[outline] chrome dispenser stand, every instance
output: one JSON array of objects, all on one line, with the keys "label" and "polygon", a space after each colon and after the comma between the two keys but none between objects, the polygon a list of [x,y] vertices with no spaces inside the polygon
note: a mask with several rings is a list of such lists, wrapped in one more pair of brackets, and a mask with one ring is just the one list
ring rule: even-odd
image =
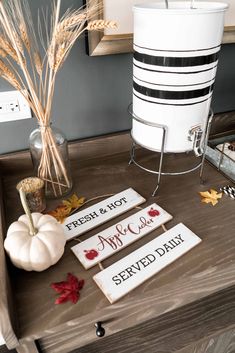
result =
[{"label": "chrome dispenser stand", "polygon": [[[155,196],[158,190],[160,183],[162,175],[171,176],[181,175],[189,173],[194,171],[200,168],[200,172],[199,175],[201,183],[203,183],[203,172],[206,154],[206,148],[208,141],[211,125],[213,118],[213,114],[212,110],[210,110],[207,121],[205,135],[204,139],[202,143],[202,147],[200,147],[201,143],[197,133],[194,136],[194,151],[196,156],[201,156],[201,162],[194,167],[190,169],[178,172],[163,172],[162,167],[164,154],[169,152],[165,152],[165,144],[167,132],[167,126],[160,124],[155,123],[146,121],[142,119],[135,114],[132,109],[132,104],[129,104],[128,111],[131,115],[133,119],[145,125],[153,127],[162,129],[162,137],[161,150],[160,152],[156,150],[148,148],[135,141],[133,136],[131,133],[132,140],[131,157],[129,163],[129,165],[133,163],[138,167],[150,173],[157,175],[157,184],[151,196]],[[145,149],[150,150],[157,153],[160,153],[160,158],[159,163],[158,170],[153,170],[146,168],[137,162],[135,158],[135,149],[137,145]],[[198,151],[201,150],[201,152]]]}]

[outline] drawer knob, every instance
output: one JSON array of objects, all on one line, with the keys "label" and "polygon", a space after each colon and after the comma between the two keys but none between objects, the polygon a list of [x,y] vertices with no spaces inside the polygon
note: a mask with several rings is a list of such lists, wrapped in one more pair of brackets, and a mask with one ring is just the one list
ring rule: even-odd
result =
[{"label": "drawer knob", "polygon": [[102,326],[102,322],[98,321],[100,322],[95,323],[96,331],[97,338],[98,337],[103,337],[105,334],[105,330]]}]

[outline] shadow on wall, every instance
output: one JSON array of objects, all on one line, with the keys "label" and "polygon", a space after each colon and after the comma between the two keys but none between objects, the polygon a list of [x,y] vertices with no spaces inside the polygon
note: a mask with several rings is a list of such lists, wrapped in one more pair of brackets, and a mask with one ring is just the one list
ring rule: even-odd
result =
[{"label": "shadow on wall", "polygon": [[235,110],[235,50],[235,44],[227,44],[223,45],[220,53],[218,69],[217,74],[214,91],[213,95],[212,106],[214,113],[226,112],[230,111]]}]

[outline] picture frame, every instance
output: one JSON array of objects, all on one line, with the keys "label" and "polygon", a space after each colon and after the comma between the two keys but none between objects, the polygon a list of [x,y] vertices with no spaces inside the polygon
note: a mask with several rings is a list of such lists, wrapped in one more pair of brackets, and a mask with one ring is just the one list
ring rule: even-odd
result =
[{"label": "picture frame", "polygon": [[[117,31],[113,30],[89,32],[87,36],[87,52],[89,56],[95,56],[115,54],[126,53],[132,52],[133,48],[133,35],[130,31],[124,32],[122,29]],[[151,0],[95,0],[95,5],[97,8],[97,13],[92,20],[99,19],[105,19],[116,20],[121,28],[129,27],[132,22],[131,11],[132,4],[146,2]],[[228,10],[228,25],[225,21],[225,27],[222,44],[235,43],[235,0],[229,0],[230,10]],[[84,0],[87,6],[94,4],[94,0]],[[113,15],[112,12],[112,6],[113,8]]]}]

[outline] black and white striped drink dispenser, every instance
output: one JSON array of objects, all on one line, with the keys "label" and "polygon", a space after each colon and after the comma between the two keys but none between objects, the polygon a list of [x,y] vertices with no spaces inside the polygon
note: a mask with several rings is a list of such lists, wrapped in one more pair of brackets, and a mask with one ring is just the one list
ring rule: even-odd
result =
[{"label": "black and white striped drink dispenser", "polygon": [[[195,150],[195,155],[200,155],[201,141],[203,141],[211,102],[224,26],[224,13],[229,5],[223,3],[209,2],[195,2],[193,7],[191,2],[177,2],[171,1],[167,9],[165,2],[146,3],[134,6],[134,47],[133,70],[133,115],[141,119],[133,119],[132,132],[133,139],[142,146],[153,151],[161,151],[163,132],[161,128],[151,126],[151,123],[158,124],[166,127],[166,132],[164,152],[183,152]],[[199,140],[195,145],[195,139]]]}]

